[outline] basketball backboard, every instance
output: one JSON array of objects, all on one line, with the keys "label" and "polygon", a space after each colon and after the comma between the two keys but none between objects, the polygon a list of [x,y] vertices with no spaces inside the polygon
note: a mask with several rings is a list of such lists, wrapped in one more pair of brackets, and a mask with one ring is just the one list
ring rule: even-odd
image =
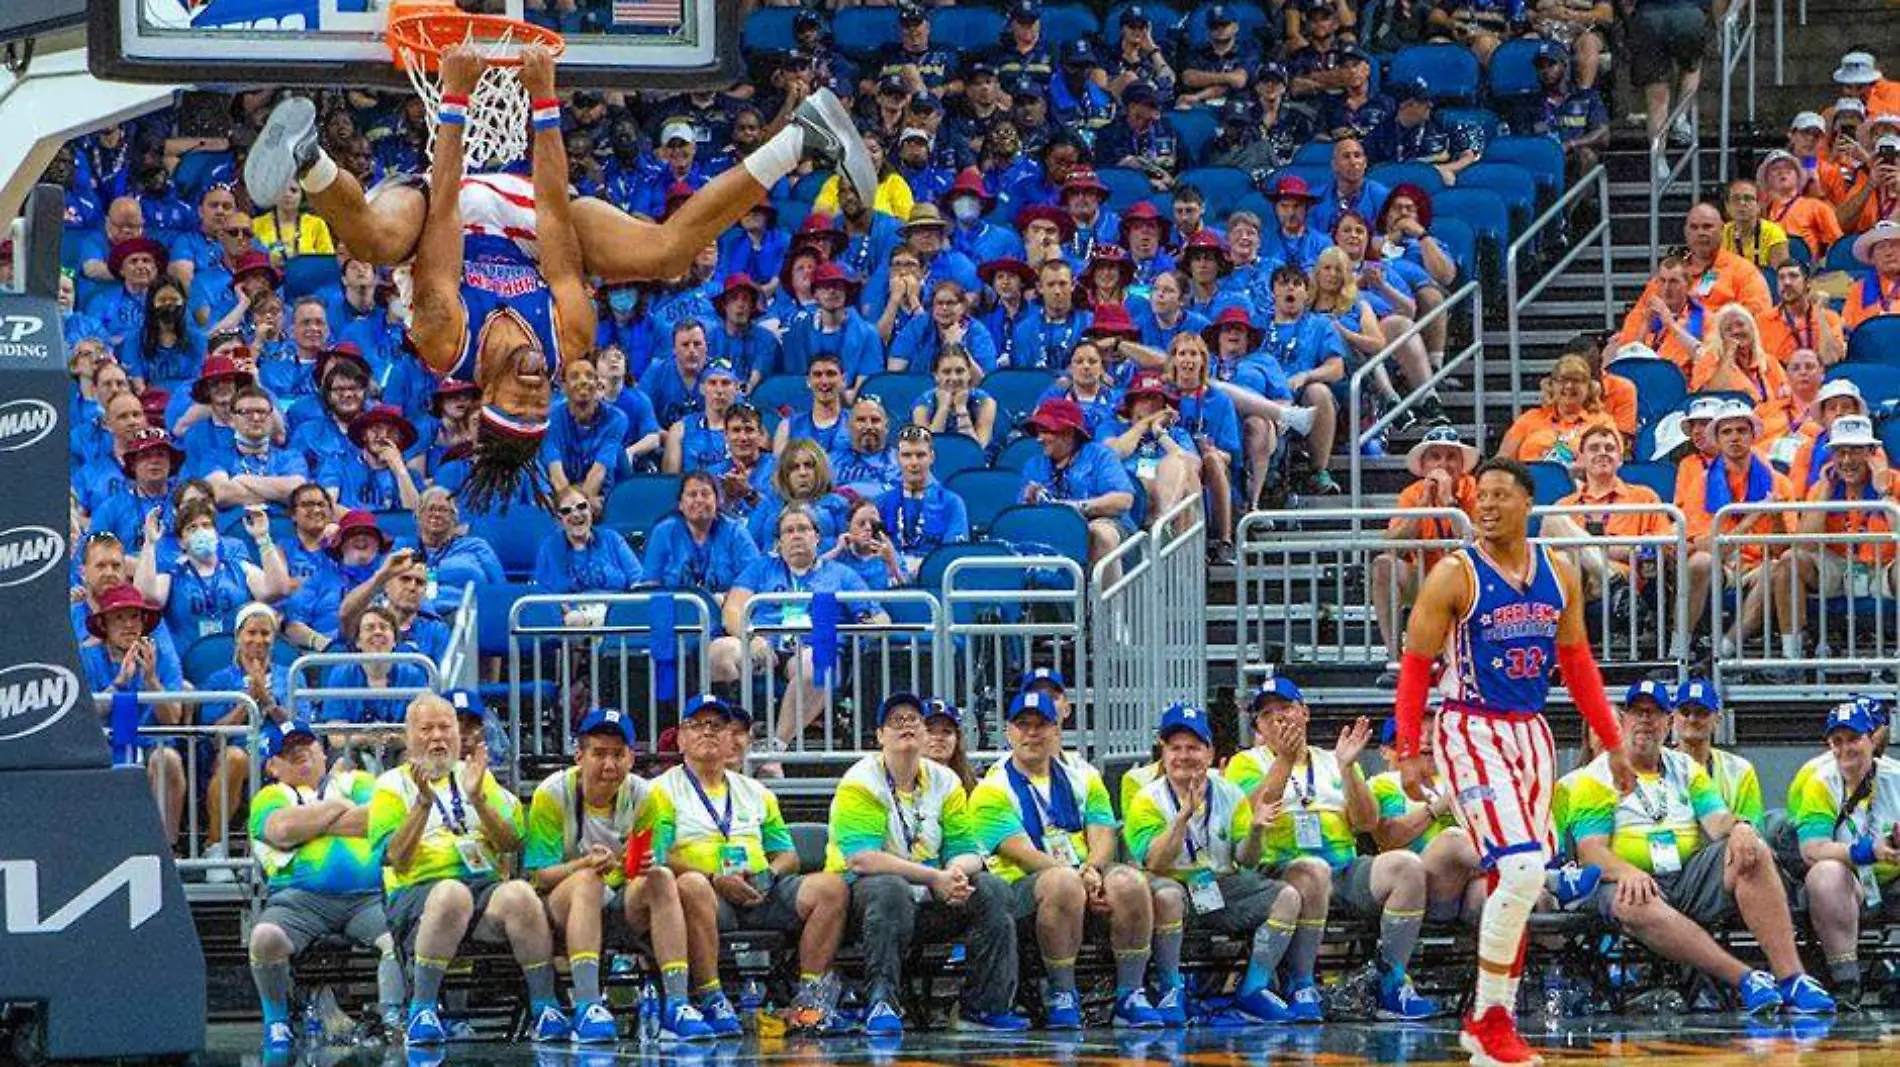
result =
[{"label": "basketball backboard", "polygon": [[[393,65],[383,36],[388,0],[91,0],[89,38],[91,70],[102,79],[224,85],[409,86],[404,74]],[[738,0],[455,0],[464,11],[524,19],[563,33],[567,41],[558,76],[563,88],[627,89],[709,88],[730,84],[740,76]]]}]

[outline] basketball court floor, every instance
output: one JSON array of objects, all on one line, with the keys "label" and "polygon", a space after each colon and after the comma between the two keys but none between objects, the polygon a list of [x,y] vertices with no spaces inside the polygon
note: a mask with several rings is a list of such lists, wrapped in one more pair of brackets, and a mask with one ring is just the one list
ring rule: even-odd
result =
[{"label": "basketball court floor", "polygon": [[[1468,1061],[1456,1042],[1456,1020],[1446,1019],[1427,1025],[1333,1023],[1321,1028],[1282,1028],[1242,1034],[1202,1032],[1144,1035],[1097,1030],[1068,1035],[1037,1033],[1003,1036],[919,1031],[899,1039],[763,1039],[649,1050],[627,1043],[611,1048],[468,1043],[411,1052],[399,1047],[328,1048],[290,1060],[264,1062],[258,1052],[258,1030],[253,1026],[213,1027],[202,1063],[208,1067],[609,1067],[634,1064],[691,1067],[830,1067],[917,1067],[952,1063],[964,1067],[1137,1067],[1144,1064],[1201,1067],[1259,1067],[1270,1064],[1402,1064],[1418,1067],[1460,1067]],[[1572,1064],[1651,1063],[1685,1067],[1794,1067],[1893,1067],[1900,1064],[1900,1010],[1883,1010],[1826,1019],[1744,1021],[1731,1016],[1590,1017],[1549,1031],[1530,1021],[1524,1034],[1551,1067]]]}]

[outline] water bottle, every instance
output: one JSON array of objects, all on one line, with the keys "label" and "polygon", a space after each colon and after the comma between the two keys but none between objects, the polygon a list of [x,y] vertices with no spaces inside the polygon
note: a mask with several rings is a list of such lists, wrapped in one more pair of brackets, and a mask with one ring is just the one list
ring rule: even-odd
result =
[{"label": "water bottle", "polygon": [[661,1001],[657,988],[650,979],[642,985],[638,1013],[637,1033],[641,1044],[655,1044],[659,1041],[661,1026]]},{"label": "water bottle", "polygon": [[1542,986],[1542,1006],[1546,1028],[1553,1031],[1559,1028],[1566,1013],[1566,996],[1564,978],[1560,964],[1553,958],[1544,972]]},{"label": "water bottle", "polygon": [[765,1000],[764,988],[761,982],[755,978],[747,978],[740,985],[737,1001],[735,1006],[744,1026],[748,1029],[756,1029],[757,1015]]}]

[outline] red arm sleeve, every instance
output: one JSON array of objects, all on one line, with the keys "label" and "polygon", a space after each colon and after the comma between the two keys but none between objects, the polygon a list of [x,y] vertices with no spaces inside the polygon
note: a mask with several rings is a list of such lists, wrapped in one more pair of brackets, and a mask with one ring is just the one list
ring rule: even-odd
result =
[{"label": "red arm sleeve", "polygon": [[1409,759],[1418,754],[1422,721],[1432,677],[1434,658],[1406,650],[1402,655],[1400,675],[1396,693],[1395,712],[1397,720],[1396,748],[1400,760]]},{"label": "red arm sleeve", "polygon": [[1579,711],[1606,750],[1614,750],[1622,746],[1619,726],[1607,698],[1599,670],[1587,641],[1571,643],[1557,647],[1558,660],[1571,696]]}]

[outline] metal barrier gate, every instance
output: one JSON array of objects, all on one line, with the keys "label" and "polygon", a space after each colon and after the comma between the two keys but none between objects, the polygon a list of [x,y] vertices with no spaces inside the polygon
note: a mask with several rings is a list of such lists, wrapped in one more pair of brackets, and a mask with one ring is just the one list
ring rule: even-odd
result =
[{"label": "metal barrier gate", "polygon": [[1064,676],[1074,719],[1068,726],[1071,742],[1092,756],[1096,713],[1087,654],[1086,614],[1088,589],[1081,566],[1065,556],[970,556],[952,561],[944,572],[942,600],[945,638],[938,657],[945,686],[937,692],[965,711],[965,746],[974,766],[982,766],[1007,754],[1003,738],[1004,717],[1023,671],[1038,667],[1054,668]]},{"label": "metal barrier gate", "polygon": [[[1104,771],[1112,764],[1146,762],[1150,751],[1160,710],[1175,701],[1188,701],[1205,708],[1207,660],[1206,621],[1206,524],[1202,498],[1198,494],[1181,500],[1148,529],[1136,533],[1094,565],[1090,585],[1090,644],[1094,684],[1091,690],[1093,763]],[[1176,534],[1171,527],[1191,508],[1192,526]]]},{"label": "metal barrier gate", "polygon": [[[248,759],[247,790],[241,802],[245,805],[260,786],[261,769],[256,750],[256,736],[261,714],[257,702],[247,693],[236,691],[195,690],[191,691],[142,691],[132,694],[140,707],[174,703],[190,708],[230,704],[245,710],[245,723],[224,726],[176,725],[141,725],[136,732],[141,740],[176,742],[182,751],[174,750],[182,763],[184,780],[183,815],[178,829],[186,850],[176,864],[181,872],[208,875],[213,871],[227,872],[231,879],[242,879],[252,866],[248,853],[248,827],[239,820],[226,831],[227,855],[221,859],[204,856],[208,828],[203,823],[205,813],[200,788],[200,765],[206,758],[214,759],[235,739]],[[94,705],[103,714],[109,713],[115,692],[93,693]],[[134,754],[136,765],[149,767],[150,750],[142,746]],[[244,855],[233,855],[232,842],[245,843]],[[217,747],[209,753],[203,751],[207,742]],[[227,819],[236,811],[226,811]]]}]

